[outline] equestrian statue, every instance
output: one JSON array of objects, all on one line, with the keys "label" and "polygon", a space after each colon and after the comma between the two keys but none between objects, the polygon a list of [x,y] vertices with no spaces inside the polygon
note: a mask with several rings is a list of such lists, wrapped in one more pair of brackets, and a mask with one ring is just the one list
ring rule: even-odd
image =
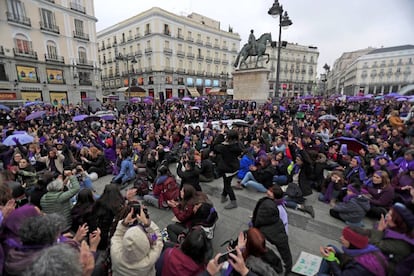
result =
[{"label": "equestrian statue", "polygon": [[266,33],[262,34],[259,39],[256,40],[252,29],[249,38],[248,43],[245,44],[240,51],[235,61],[234,66],[236,68],[241,68],[243,64],[248,68],[248,64],[246,62],[247,57],[256,56],[256,61],[255,68],[257,68],[259,59],[263,56],[267,56],[267,60],[266,63],[268,63],[270,58],[269,54],[265,52],[266,48],[267,42],[272,42],[271,33]]}]

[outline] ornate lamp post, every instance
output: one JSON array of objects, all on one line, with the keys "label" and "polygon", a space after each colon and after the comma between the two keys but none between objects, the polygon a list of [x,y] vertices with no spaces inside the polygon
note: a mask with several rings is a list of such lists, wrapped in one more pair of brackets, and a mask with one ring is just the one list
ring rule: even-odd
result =
[{"label": "ornate lamp post", "polygon": [[136,58],[135,60],[135,55],[129,56],[131,55],[127,55],[125,56],[120,53],[119,54],[116,58],[118,60],[126,61],[128,85],[128,101],[130,98],[130,93],[131,93],[130,89],[131,85],[130,78],[130,73],[129,63],[130,59],[132,64],[138,63],[137,62]]},{"label": "ornate lamp post", "polygon": [[276,79],[274,91],[274,99],[275,105],[279,106],[280,104],[279,90],[280,86],[279,80],[280,68],[280,63],[281,41],[281,37],[282,27],[287,27],[293,24],[289,17],[286,11],[284,13],[283,6],[279,4],[278,0],[275,0],[274,4],[272,6],[268,11],[268,14],[272,16],[273,17],[279,17],[279,34],[277,46],[277,58]]}]

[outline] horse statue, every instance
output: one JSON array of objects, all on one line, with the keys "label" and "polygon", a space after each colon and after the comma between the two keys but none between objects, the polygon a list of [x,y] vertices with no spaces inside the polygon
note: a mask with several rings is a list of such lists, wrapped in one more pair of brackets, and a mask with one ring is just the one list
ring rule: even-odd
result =
[{"label": "horse statue", "polygon": [[269,33],[265,33],[260,36],[260,38],[256,40],[256,52],[252,54],[252,49],[251,45],[247,44],[247,43],[243,46],[238,55],[235,61],[234,66],[236,68],[240,66],[240,67],[244,64],[245,64],[247,69],[249,67],[248,66],[246,62],[246,59],[251,56],[256,56],[256,63],[255,68],[257,68],[258,63],[259,59],[263,56],[267,56],[267,60],[266,63],[268,63],[270,58],[269,54],[265,52],[266,50],[267,41],[272,42],[271,34]]}]

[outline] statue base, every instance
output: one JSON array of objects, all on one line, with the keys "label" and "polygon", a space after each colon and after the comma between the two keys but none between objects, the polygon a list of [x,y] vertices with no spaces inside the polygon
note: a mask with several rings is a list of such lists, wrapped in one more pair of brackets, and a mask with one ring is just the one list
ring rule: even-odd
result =
[{"label": "statue base", "polygon": [[246,100],[255,101],[259,103],[265,102],[269,97],[269,83],[268,78],[270,70],[263,68],[256,68],[252,69],[248,69],[236,70],[232,73],[233,77],[233,85],[234,91],[233,100]]}]

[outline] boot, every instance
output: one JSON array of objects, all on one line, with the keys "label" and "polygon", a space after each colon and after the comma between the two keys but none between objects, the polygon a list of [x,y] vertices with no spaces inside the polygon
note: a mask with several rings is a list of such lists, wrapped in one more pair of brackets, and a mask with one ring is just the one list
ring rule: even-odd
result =
[{"label": "boot", "polygon": [[221,203],[224,203],[228,201],[228,200],[227,196],[221,196]]},{"label": "boot", "polygon": [[312,218],[316,217],[315,216],[314,210],[312,206],[304,206],[304,212],[305,212],[311,215]]},{"label": "boot", "polygon": [[235,200],[231,200],[231,202],[223,208],[227,209],[231,209],[239,207],[237,205],[237,201]]}]

